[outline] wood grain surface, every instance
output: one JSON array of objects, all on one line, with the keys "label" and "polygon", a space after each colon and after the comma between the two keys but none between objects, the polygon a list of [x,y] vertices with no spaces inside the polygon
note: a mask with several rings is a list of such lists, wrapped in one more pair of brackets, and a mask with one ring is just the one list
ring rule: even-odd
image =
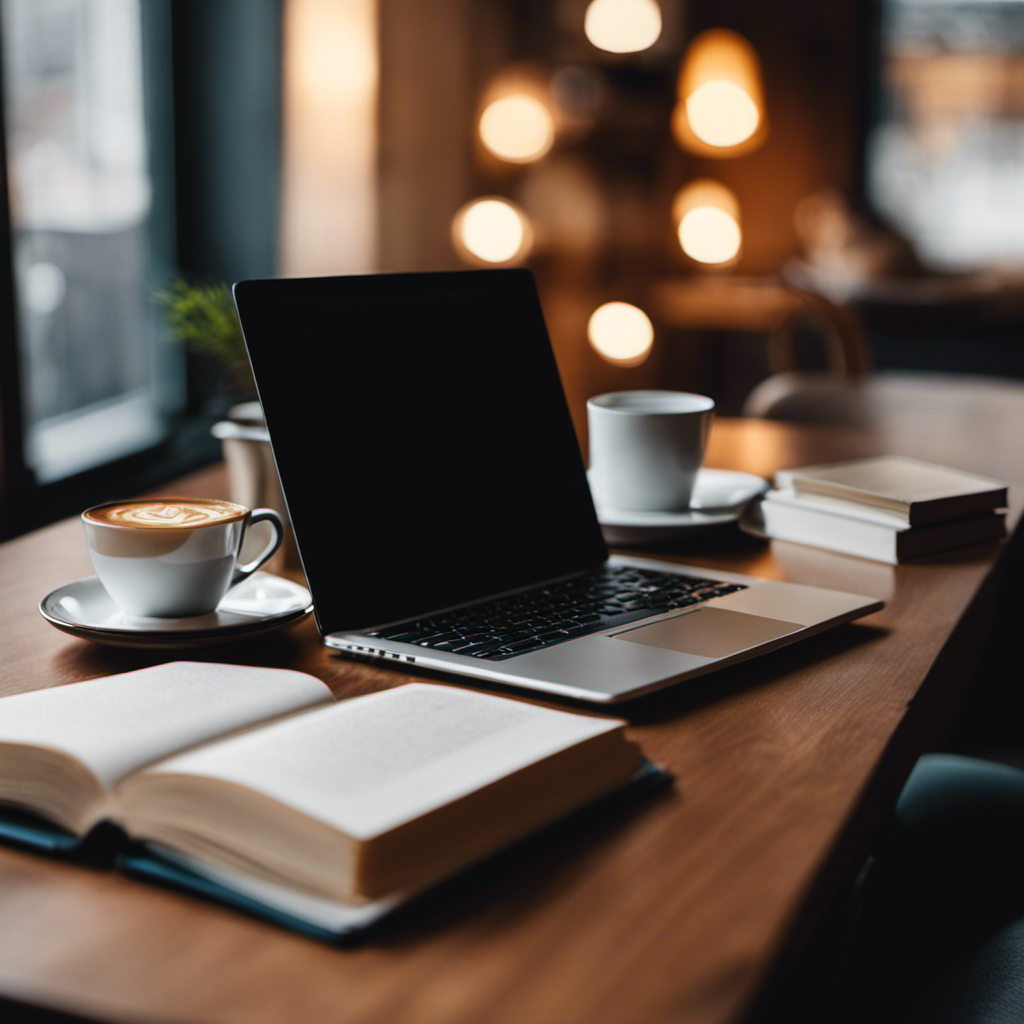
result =
[{"label": "wood grain surface", "polygon": [[[940,737],[984,638],[987,604],[1005,545],[991,545],[896,568],[790,544],[765,545],[728,526],[691,535],[658,553],[675,560],[867,594],[888,602],[879,614],[752,661],[617,708],[648,756],[676,775],[672,789],[621,811],[560,829],[504,854],[353,948],[332,949],[211,905],[102,872],[0,848],[0,993],[111,1019],[226,1022],[312,1021],[465,1024],[722,1022],[743,1019],[765,984],[795,950],[892,801],[917,755]],[[36,609],[40,597],[63,582],[91,575],[78,521],[66,521],[0,546],[0,694],[65,684],[171,659],[171,654],[107,649],[66,636],[45,623]],[[1020,447],[1007,438],[980,436],[940,418],[897,444],[866,433],[722,420],[713,429],[708,464],[767,475],[778,468],[891,450],[1016,480]],[[329,654],[309,620],[291,630],[187,657],[304,669],[327,682],[341,698],[417,678]],[[168,492],[226,496],[224,471],[217,467],[181,482]],[[1011,523],[1020,518],[1021,490],[1012,487]]]}]

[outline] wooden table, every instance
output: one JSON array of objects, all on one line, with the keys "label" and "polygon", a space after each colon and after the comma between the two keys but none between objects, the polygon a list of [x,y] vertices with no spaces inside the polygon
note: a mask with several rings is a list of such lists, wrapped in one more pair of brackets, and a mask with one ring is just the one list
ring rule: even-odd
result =
[{"label": "wooden table", "polygon": [[[694,536],[664,553],[677,560],[858,592],[885,599],[887,608],[870,618],[703,679],[640,700],[622,709],[647,755],[676,774],[674,790],[548,842],[535,843],[363,946],[338,951],[213,906],[101,872],[0,848],[0,992],[110,1019],[239,1022],[299,1021],[498,1024],[721,1022],[739,1020],[807,933],[897,794],[916,756],[942,735],[983,635],[988,601],[1005,547],[997,545],[897,568],[791,545],[766,546],[731,529]],[[91,573],[77,522],[68,520],[0,547],[0,694],[78,681],[150,664],[166,656],[106,649],[59,634],[38,615],[36,603],[50,588]],[[768,475],[777,468],[875,452],[881,446],[870,434],[721,420],[714,429],[709,464]],[[198,654],[201,658],[300,668],[324,679],[341,698],[407,681],[407,676],[341,659],[323,648],[310,620],[288,632]],[[961,425],[934,426],[907,440],[908,452],[1014,479],[1020,450],[1011,437],[972,437]],[[189,479],[175,489],[215,495],[225,484],[217,468]],[[1013,488],[1012,523],[1019,520],[1022,492]]]}]

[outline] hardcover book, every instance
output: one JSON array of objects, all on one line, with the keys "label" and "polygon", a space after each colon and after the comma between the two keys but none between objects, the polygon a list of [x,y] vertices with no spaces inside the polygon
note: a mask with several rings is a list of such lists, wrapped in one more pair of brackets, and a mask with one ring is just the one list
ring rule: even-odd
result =
[{"label": "hardcover book", "polygon": [[315,677],[292,671],[216,664],[176,662],[87,682],[11,696],[0,700],[0,818],[0,835],[25,845],[72,855],[116,848],[128,872],[176,885],[325,937],[363,928],[407,899],[530,833],[653,772],[618,720],[572,713],[449,686],[418,683],[340,701]]},{"label": "hardcover book", "polygon": [[979,476],[901,456],[888,455],[778,471],[774,481],[777,489],[799,495],[838,499],[849,505],[882,510],[900,517],[901,525],[910,526],[940,521],[1005,507],[1007,500],[1007,486],[1003,483]]},{"label": "hardcover book", "polygon": [[837,500],[772,490],[768,492],[763,500],[748,507],[741,521],[743,528],[758,535],[825,548],[843,553],[895,564],[943,551],[996,540],[1005,536],[1005,515],[997,512],[983,512],[953,520],[910,527],[904,524],[898,514],[873,508],[862,510]]}]

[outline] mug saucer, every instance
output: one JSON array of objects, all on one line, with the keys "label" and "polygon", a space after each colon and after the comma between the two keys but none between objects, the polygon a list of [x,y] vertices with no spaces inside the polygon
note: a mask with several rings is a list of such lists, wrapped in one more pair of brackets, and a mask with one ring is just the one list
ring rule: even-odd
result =
[{"label": "mug saucer", "polygon": [[697,475],[690,507],[676,511],[654,511],[622,510],[603,505],[594,497],[598,521],[607,542],[611,544],[644,543],[670,539],[693,529],[737,521],[750,500],[768,490],[769,484],[765,479],[751,474],[703,467]]},{"label": "mug saucer", "polygon": [[120,610],[95,576],[67,584],[46,595],[38,604],[41,615],[55,627],[73,636],[109,646],[170,649],[199,647],[248,638],[300,621],[312,611],[311,595],[306,587],[270,573],[256,572],[228,591],[214,612],[200,616],[177,618],[134,617]]}]

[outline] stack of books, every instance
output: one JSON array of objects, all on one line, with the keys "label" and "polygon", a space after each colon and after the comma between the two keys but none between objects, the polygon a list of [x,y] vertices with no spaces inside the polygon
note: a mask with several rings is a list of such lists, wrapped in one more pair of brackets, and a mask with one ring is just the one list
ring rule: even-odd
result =
[{"label": "stack of books", "polygon": [[993,541],[1005,536],[1006,485],[986,478],[900,456],[882,456],[776,472],[773,487],[759,504],[749,508],[742,525],[750,532],[777,539],[807,544],[893,564],[951,549]]}]

